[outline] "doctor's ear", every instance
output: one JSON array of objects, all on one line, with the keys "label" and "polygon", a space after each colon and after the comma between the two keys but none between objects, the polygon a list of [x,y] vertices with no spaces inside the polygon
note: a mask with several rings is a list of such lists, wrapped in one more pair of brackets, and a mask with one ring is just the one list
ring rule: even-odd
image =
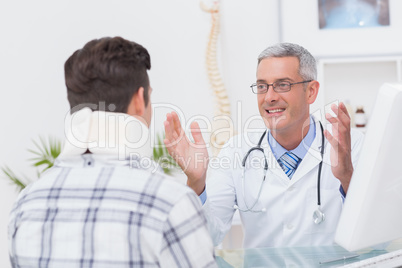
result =
[{"label": "doctor's ear", "polygon": [[140,87],[136,93],[133,96],[128,106],[127,110],[127,114],[134,116],[143,116],[145,111],[144,89],[143,87],[142,87]]},{"label": "doctor's ear", "polygon": [[318,94],[319,88],[320,85],[318,81],[314,80],[308,84],[307,90],[306,88],[307,94],[307,100],[309,104],[313,104],[316,99]]}]

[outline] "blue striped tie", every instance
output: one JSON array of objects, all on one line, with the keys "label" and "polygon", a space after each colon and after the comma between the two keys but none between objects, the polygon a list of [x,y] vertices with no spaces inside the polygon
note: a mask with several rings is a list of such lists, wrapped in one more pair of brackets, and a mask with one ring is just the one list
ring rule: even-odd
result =
[{"label": "blue striped tie", "polygon": [[297,167],[301,160],[301,159],[294,154],[290,152],[285,152],[278,160],[278,162],[281,167],[284,171],[287,176],[291,179]]}]

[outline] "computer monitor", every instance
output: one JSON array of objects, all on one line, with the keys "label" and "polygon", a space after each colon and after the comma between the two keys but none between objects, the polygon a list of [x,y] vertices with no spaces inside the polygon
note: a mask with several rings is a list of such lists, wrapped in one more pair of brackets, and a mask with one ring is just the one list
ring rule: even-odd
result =
[{"label": "computer monitor", "polygon": [[402,237],[402,84],[390,84],[386,83],[380,88],[373,111],[370,117],[360,157],[352,178],[337,229],[334,241],[347,250],[352,251],[370,247]]}]

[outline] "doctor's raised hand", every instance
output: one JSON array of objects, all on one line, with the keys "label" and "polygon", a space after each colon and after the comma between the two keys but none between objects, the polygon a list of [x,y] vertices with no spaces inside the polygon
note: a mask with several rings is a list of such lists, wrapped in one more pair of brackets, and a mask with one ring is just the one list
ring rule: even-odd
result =
[{"label": "doctor's raised hand", "polygon": [[204,191],[205,187],[206,176],[209,159],[208,151],[197,122],[193,122],[190,127],[191,129],[191,134],[194,140],[194,143],[187,137],[180,123],[178,115],[174,112],[168,113],[164,125],[166,136],[164,140],[164,143],[169,153],[174,159],[188,177],[187,185],[191,188],[199,195]]},{"label": "doctor's raised hand", "polygon": [[332,134],[327,130],[325,130],[324,135],[331,145],[331,150],[330,155],[332,174],[333,172],[334,176],[340,180],[342,187],[345,193],[347,192],[353,172],[353,168],[351,154],[351,138],[350,117],[346,108],[344,104],[341,102],[338,107],[336,104],[332,104],[331,108],[336,115],[336,117],[331,116],[328,112],[326,115],[326,119],[331,123],[332,127]]}]

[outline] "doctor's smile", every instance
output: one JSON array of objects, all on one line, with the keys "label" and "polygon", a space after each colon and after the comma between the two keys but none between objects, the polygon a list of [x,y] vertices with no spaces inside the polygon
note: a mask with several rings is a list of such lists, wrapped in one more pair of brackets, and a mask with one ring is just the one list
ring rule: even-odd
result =
[{"label": "doctor's smile", "polygon": [[278,115],[282,114],[280,113],[286,110],[284,109],[267,109],[266,112],[267,110],[268,114],[273,114]]}]

